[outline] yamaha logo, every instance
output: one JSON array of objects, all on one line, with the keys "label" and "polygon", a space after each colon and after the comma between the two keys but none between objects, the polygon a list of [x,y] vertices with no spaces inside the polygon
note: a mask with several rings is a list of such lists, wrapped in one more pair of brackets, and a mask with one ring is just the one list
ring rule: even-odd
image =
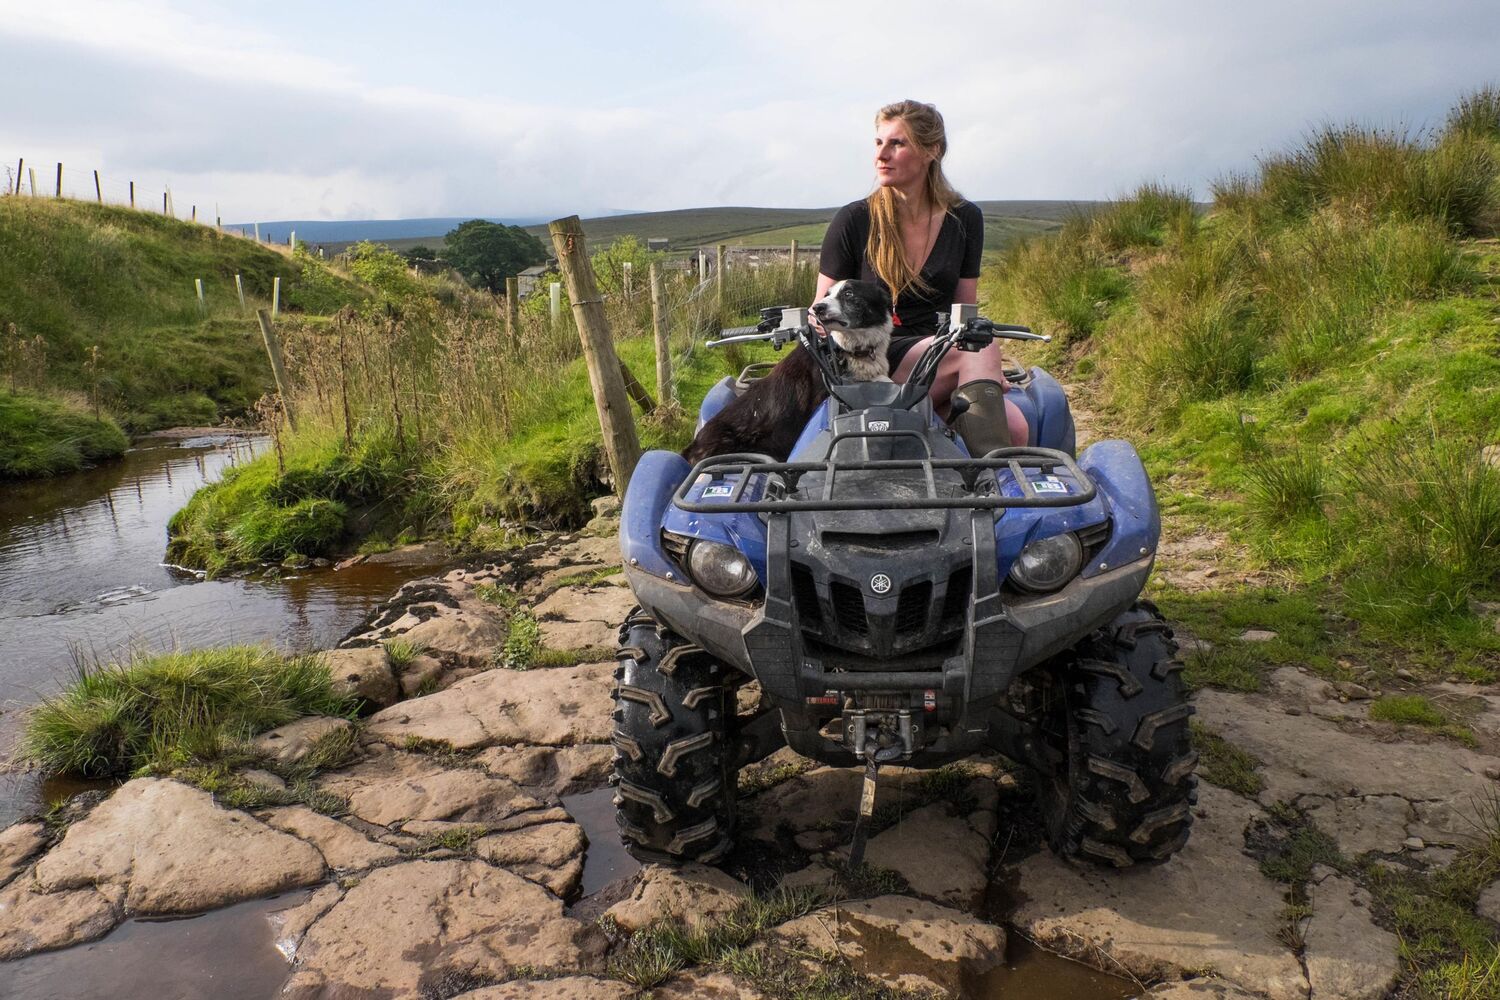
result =
[{"label": "yamaha logo", "polygon": [[886,574],[877,574],[871,578],[870,583],[871,590],[876,594],[884,594],[890,591],[892,586],[892,581]]},{"label": "yamaha logo", "polygon": [[868,422],[868,430],[875,432],[881,432],[888,431],[890,426],[889,421],[883,420],[872,420]]}]

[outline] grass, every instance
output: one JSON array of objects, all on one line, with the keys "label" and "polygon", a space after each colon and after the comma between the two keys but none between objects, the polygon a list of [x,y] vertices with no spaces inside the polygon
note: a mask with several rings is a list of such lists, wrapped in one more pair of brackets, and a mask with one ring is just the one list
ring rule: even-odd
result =
[{"label": "grass", "polygon": [[[270,384],[270,372],[253,316],[239,307],[233,276],[240,274],[250,306],[268,306],[274,278],[281,278],[284,316],[326,314],[369,296],[358,284],[305,256],[294,258],[250,241],[218,234],[213,229],[144,212],[77,201],[8,197],[0,199],[0,365],[5,381],[49,396],[68,391],[90,395],[129,432],[180,424],[212,424],[225,415],[246,414]],[[193,280],[203,279],[208,310],[199,313]]]},{"label": "grass", "polygon": [[1385,695],[1372,702],[1370,708],[1370,719],[1389,722],[1402,726],[1413,726],[1430,730],[1449,737],[1470,747],[1477,745],[1476,737],[1467,727],[1451,719],[1424,695]]},{"label": "grass", "polygon": [[236,745],[257,734],[307,715],[345,715],[347,702],[333,693],[328,669],[317,656],[287,657],[261,646],[235,646],[222,648],[138,656],[124,663],[80,666],[78,679],[63,692],[32,709],[19,745],[19,756],[45,773],[93,777],[116,777],[218,760]]},{"label": "grass", "polygon": [[426,649],[426,644],[401,637],[388,640],[383,644],[388,664],[395,671],[399,673],[407,668],[413,661],[424,653]]},{"label": "grass", "polygon": [[542,647],[539,625],[533,616],[525,612],[518,612],[509,619],[507,637],[497,655],[499,665],[507,669],[518,670],[530,669]]},{"label": "grass", "polygon": [[0,479],[45,476],[74,471],[123,454],[129,441],[118,424],[108,416],[95,416],[84,407],[60,397],[0,389]]},{"label": "grass", "polygon": [[1264,789],[1265,783],[1256,770],[1261,762],[1252,755],[1194,721],[1190,726],[1193,746],[1200,756],[1196,773],[1205,781],[1247,797],[1254,798]]}]

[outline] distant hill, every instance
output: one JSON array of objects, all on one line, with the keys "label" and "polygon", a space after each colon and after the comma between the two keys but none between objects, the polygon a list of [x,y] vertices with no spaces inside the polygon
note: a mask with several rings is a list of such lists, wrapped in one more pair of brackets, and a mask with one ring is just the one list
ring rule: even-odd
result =
[{"label": "distant hill", "polygon": [[[804,208],[776,208],[721,206],[656,212],[622,213],[584,219],[582,225],[591,243],[608,243],[621,236],[668,239],[677,250],[721,242],[738,244],[781,243],[794,238],[815,246],[838,207]],[[422,243],[438,248],[445,234],[470,217],[445,217],[416,219],[327,221],[287,220],[260,223],[261,237],[284,243],[293,230],[301,241],[322,245],[334,253],[362,240],[385,243],[400,252]],[[986,249],[998,249],[1018,235],[1048,230],[1075,213],[1086,212],[1103,203],[1088,201],[990,200],[976,202],[988,219]],[[546,219],[487,217],[489,221],[522,226],[546,242]],[[253,229],[250,223],[233,223],[225,227]]]}]

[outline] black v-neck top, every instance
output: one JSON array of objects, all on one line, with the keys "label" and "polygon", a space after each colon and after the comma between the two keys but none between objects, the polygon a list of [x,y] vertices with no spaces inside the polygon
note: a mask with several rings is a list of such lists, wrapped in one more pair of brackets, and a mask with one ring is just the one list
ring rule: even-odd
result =
[{"label": "black v-neck top", "polygon": [[[979,277],[983,247],[983,215],[977,205],[961,199],[944,217],[932,249],[920,274],[928,289],[924,291],[909,287],[896,304],[897,334],[933,335],[936,328],[936,312],[949,312],[959,279]],[[855,278],[883,283],[865,256],[871,223],[870,207],[864,199],[841,207],[828,227],[821,246],[820,273],[836,280]]]}]

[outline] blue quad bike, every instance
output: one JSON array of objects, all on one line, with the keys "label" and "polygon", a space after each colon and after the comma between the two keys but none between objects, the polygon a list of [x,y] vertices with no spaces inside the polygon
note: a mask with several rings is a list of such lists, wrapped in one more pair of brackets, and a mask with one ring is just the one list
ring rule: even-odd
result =
[{"label": "blue quad bike", "polygon": [[[1097,442],[1075,458],[1075,434],[1067,398],[1042,368],[1008,370],[1009,396],[1027,416],[1032,442],[975,457],[934,411],[928,389],[948,350],[979,351],[997,339],[1046,340],[1026,329],[984,320],[973,306],[954,306],[906,384],[847,381],[832,341],[809,330],[806,309],[766,309],[760,326],[728,332],[717,344],[756,339],[803,346],[816,360],[828,391],[785,462],[763,454],[719,454],[690,466],[680,454],[655,450],[644,455],[627,485],[620,535],[625,572],[640,606],[621,627],[614,717],[615,801],[622,840],[636,859],[659,863],[714,862],[734,847],[738,769],[784,746],[827,765],[865,767],[865,785],[853,832],[851,863],[859,863],[881,763],[928,769],[991,749],[1031,768],[1047,842],[1057,854],[1121,867],[1164,860],[1185,845],[1197,792],[1187,701],[1171,631],[1156,608],[1139,597],[1154,561],[1160,526],[1153,490],[1136,450],[1122,439]],[[719,383],[702,403],[705,422],[769,366],[760,365]],[[759,714],[737,713],[737,690],[758,681]]]}]

